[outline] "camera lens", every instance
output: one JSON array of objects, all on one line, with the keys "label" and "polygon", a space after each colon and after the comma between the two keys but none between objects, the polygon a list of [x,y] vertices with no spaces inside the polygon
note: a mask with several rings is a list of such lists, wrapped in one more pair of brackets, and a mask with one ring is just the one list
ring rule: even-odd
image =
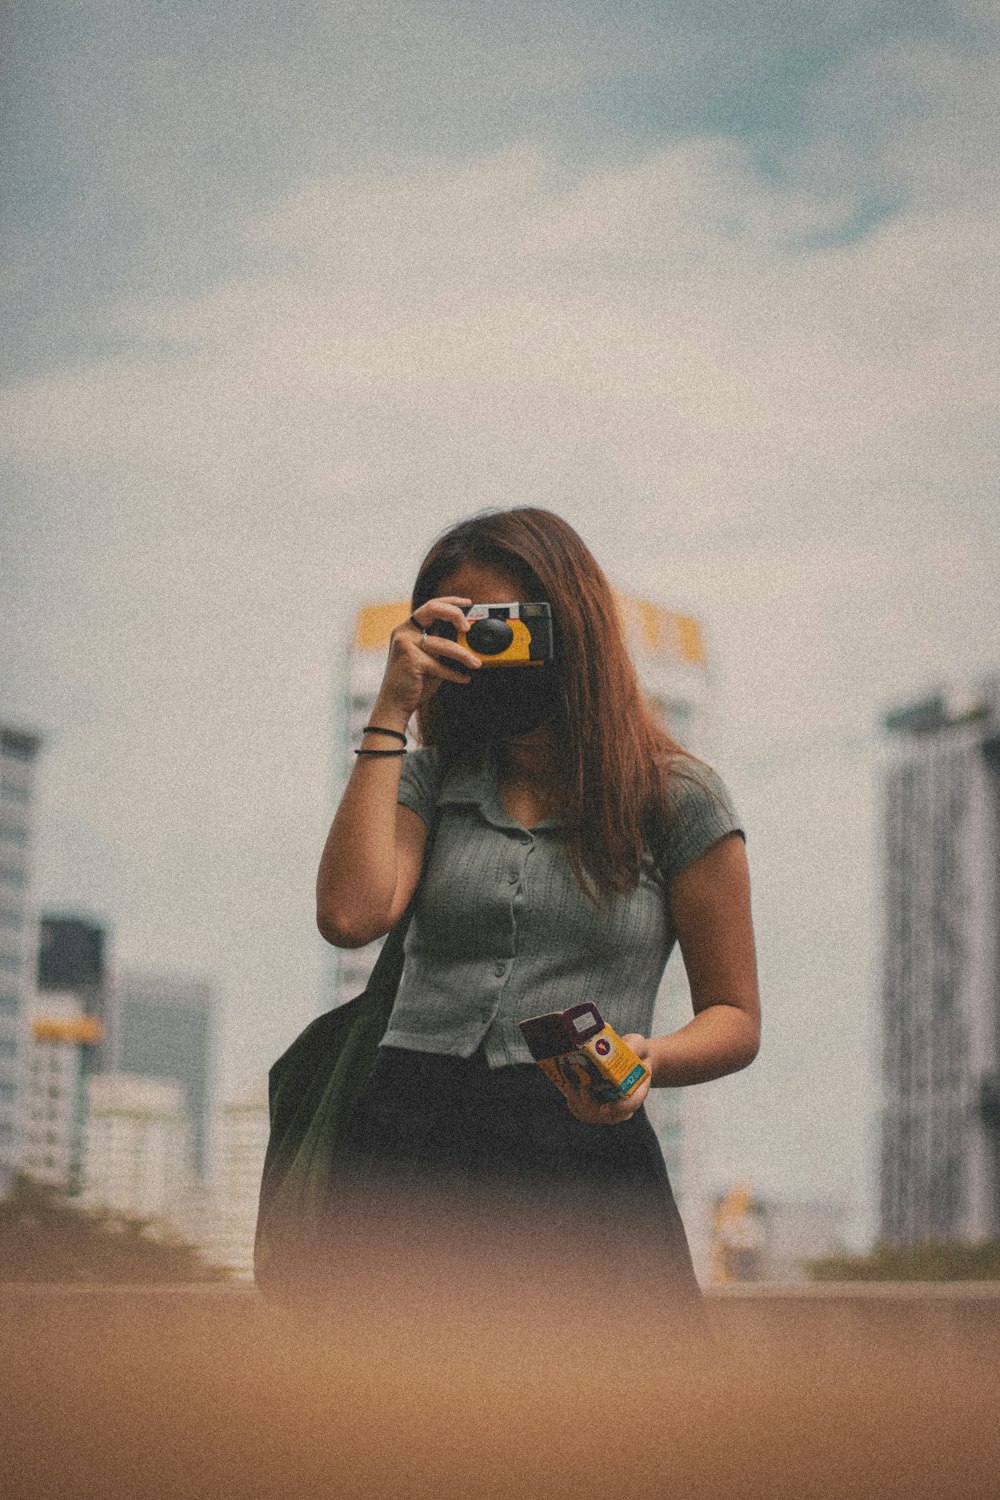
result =
[{"label": "camera lens", "polygon": [[478,654],[488,656],[499,655],[510,646],[514,638],[514,633],[508,621],[492,618],[486,618],[473,623],[468,632],[467,645]]}]

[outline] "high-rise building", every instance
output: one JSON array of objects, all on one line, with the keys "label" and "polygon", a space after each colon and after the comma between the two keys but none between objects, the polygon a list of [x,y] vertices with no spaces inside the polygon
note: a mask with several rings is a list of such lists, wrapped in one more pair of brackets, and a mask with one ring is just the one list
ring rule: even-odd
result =
[{"label": "high-rise building", "polygon": [[940,696],[888,715],[881,777],[883,881],[881,958],[882,1076],[880,1191],[880,1237],[887,1244],[910,1245],[931,1241],[969,1242],[1000,1234],[1000,1051],[1000,693],[991,683],[963,703]]},{"label": "high-rise building", "polygon": [[101,1042],[103,1034],[100,1020],[86,1013],[78,995],[51,990],[38,997],[30,1013],[27,1055],[26,1117],[21,1160],[23,1170],[32,1177],[72,1194],[80,1191],[83,1175],[83,1149],[86,1100],[87,1055]]},{"label": "high-rise building", "polygon": [[[644,599],[615,594],[626,637],[646,699],[671,735],[694,754],[705,754],[706,720],[710,695],[706,648],[698,620]],[[383,675],[391,632],[409,616],[410,602],[396,601],[366,606],[358,611],[346,656],[341,713],[337,716],[344,737],[335,748],[334,774],[338,795],[354,763],[353,751],[371,714]],[[650,1097],[649,1109],[679,1201],[684,1199],[686,1178],[694,1179],[690,1152],[684,1149],[685,1090],[657,1090]],[[327,949],[324,1007],[344,1002],[363,990],[381,945],[381,940],[356,950]],[[672,1030],[690,1016],[689,993],[681,956],[675,952],[668,964],[656,1007],[659,1030]]]},{"label": "high-rise building", "polygon": [[216,1226],[211,1258],[247,1276],[252,1274],[254,1234],[262,1173],[269,1132],[267,1081],[262,1080],[227,1102],[222,1109],[220,1152],[220,1171],[216,1204]]},{"label": "high-rise building", "polygon": [[78,999],[82,1013],[100,1024],[88,1028],[88,1033],[100,1039],[89,1044],[83,1057],[85,1073],[108,1071],[111,1065],[108,1020],[106,956],[106,931],[102,925],[81,916],[43,913],[40,918],[37,975],[37,990],[43,999],[49,993],[72,994]]},{"label": "high-rise building", "polygon": [[125,969],[113,983],[110,1020],[112,1065],[115,1072],[180,1083],[191,1127],[194,1169],[202,1180],[209,1174],[211,1119],[216,1061],[216,1022],[214,990],[207,981],[168,972]]},{"label": "high-rise building", "polygon": [[190,1175],[190,1132],[183,1087],[177,1082],[114,1073],[91,1076],[87,1081],[87,1110],[85,1135],[83,1199],[91,1206],[108,1208],[132,1216],[153,1218],[170,1227],[188,1191]]},{"label": "high-rise building", "polygon": [[32,898],[33,872],[33,810],[36,763],[41,745],[39,736],[0,721],[0,1194],[7,1192],[19,1165],[23,1146],[29,1006],[33,995],[37,927]]}]

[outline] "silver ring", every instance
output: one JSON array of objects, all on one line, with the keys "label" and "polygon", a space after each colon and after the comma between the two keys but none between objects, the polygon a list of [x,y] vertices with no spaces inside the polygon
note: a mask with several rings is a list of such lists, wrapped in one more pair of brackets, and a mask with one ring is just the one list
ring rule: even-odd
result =
[{"label": "silver ring", "polygon": [[421,644],[423,645],[426,641],[428,637],[428,633],[426,629],[421,629]]}]

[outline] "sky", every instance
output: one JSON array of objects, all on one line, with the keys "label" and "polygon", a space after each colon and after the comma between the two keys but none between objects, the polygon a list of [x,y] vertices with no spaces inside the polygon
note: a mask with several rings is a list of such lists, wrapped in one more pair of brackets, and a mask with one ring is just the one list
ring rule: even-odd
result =
[{"label": "sky", "polygon": [[584,4],[560,0],[334,6],[186,0],[13,1],[2,20],[0,511],[0,716],[42,733],[35,884],[41,909],[83,912],[109,924],[115,965],[172,966],[214,978],[223,1004],[219,1082],[223,1097],[254,1081],[319,1005],[322,964],[313,900],[316,865],[334,806],[335,676],[357,603],[404,595],[436,531],[484,505],[545,504],[577,527],[617,587],[699,615],[712,657],[708,758],[728,783],[746,822],[766,1032],[752,1069],[699,1090],[692,1141],[710,1186],[748,1180],[761,1194],[841,1202],[855,1240],[872,1232],[878,1036],[878,723],[886,708],[996,670],[1000,519],[997,491],[998,15],[986,0]]}]

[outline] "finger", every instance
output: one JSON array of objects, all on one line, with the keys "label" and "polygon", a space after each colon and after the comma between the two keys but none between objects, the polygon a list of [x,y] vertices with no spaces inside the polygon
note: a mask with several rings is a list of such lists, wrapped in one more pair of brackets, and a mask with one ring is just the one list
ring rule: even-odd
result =
[{"label": "finger", "polygon": [[601,1105],[599,1113],[595,1117],[595,1123],[607,1126],[612,1126],[624,1122],[629,1116],[629,1112],[623,1112],[618,1105]]},{"label": "finger", "polygon": [[648,1086],[640,1085],[624,1099],[609,1101],[601,1101],[591,1098],[588,1102],[589,1106],[588,1119],[593,1124],[612,1125],[623,1123],[636,1112],[645,1096]]},{"label": "finger", "polygon": [[409,622],[421,631],[440,621],[448,621],[464,633],[468,627],[468,623],[463,606],[471,605],[472,600],[453,596],[448,596],[427,601],[411,613]]},{"label": "finger", "polygon": [[421,666],[424,679],[433,678],[465,684],[471,683],[471,673],[463,667],[451,667],[431,656],[427,656]]},{"label": "finger", "polygon": [[650,1055],[651,1046],[648,1038],[640,1034],[629,1033],[622,1036],[621,1040],[643,1061]]},{"label": "finger", "polygon": [[438,657],[446,657],[474,670],[479,670],[482,665],[480,658],[467,648],[445,638],[431,635],[414,643],[421,652]]},{"label": "finger", "polygon": [[464,674],[462,680],[468,680],[470,670],[478,670],[482,663],[473,653],[453,642],[444,641],[434,637],[419,638],[409,633],[394,635],[392,650],[396,657],[404,659],[408,668],[422,676],[432,671],[432,664],[448,665],[439,659],[445,658]]},{"label": "finger", "polygon": [[587,1090],[563,1088],[563,1093],[570,1111],[576,1119],[585,1124],[594,1125],[603,1123],[602,1108],[593,1098]]},{"label": "finger", "polygon": [[651,1073],[647,1073],[626,1096],[622,1098],[621,1102],[635,1108],[645,1100],[651,1086]]},{"label": "finger", "polygon": [[629,1095],[618,1103],[610,1104],[605,1106],[607,1123],[612,1124],[623,1123],[634,1115],[643,1104],[648,1088],[648,1082],[640,1085]]}]

